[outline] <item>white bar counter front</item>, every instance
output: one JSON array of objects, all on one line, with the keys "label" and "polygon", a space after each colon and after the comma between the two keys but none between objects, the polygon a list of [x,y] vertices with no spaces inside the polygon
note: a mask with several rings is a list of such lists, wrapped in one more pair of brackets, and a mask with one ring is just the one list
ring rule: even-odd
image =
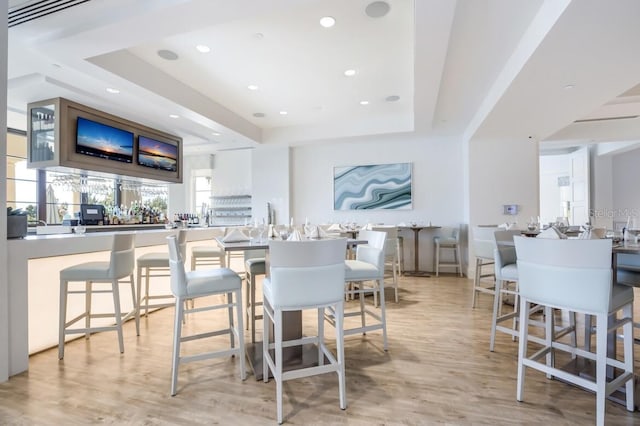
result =
[{"label": "white bar counter front", "polygon": [[[113,235],[117,232],[135,232],[136,257],[148,252],[167,251],[166,236],[176,234],[177,230],[158,229],[129,231],[122,229],[122,231],[89,233],[82,235],[71,234],[49,235],[35,235],[16,240],[7,240],[8,251],[9,317],[9,377],[28,370],[28,355],[57,345],[59,305],[59,271],[69,266],[88,261],[108,261]],[[188,245],[194,242],[215,244],[214,238],[223,235],[225,228],[190,228],[187,235]],[[104,300],[94,299],[95,310],[104,312],[112,311],[113,307],[112,297],[108,296]],[[132,309],[132,304],[129,289],[122,285],[121,290],[122,312]],[[160,293],[170,293],[168,277],[158,288],[154,277],[154,287]],[[69,307],[72,317],[75,309],[81,312],[83,308],[77,304],[75,308],[71,303]]]}]

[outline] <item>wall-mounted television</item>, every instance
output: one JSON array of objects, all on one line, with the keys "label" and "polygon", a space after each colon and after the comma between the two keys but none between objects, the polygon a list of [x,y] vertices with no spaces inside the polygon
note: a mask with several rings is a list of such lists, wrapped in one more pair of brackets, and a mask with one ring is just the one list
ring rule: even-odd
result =
[{"label": "wall-mounted television", "polygon": [[174,172],[177,172],[178,156],[178,145],[139,135],[138,138],[138,154],[137,161],[139,165],[162,170]]},{"label": "wall-mounted television", "polygon": [[124,162],[131,163],[133,159],[133,151],[134,133],[120,129],[81,117],[77,117],[76,147],[76,153],[77,153]]}]

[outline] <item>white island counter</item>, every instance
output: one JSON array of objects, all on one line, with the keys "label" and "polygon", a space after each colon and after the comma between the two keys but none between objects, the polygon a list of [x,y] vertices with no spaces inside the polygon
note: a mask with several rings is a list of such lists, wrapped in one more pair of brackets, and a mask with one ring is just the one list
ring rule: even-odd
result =
[{"label": "white island counter", "polygon": [[[57,345],[59,301],[59,270],[81,262],[100,260],[108,260],[108,252],[111,248],[112,238],[116,232],[97,232],[80,235],[71,234],[51,235],[35,235],[17,240],[7,240],[8,253],[9,313],[9,376],[27,371],[29,354]],[[151,251],[166,251],[166,236],[175,234],[177,230],[154,229],[131,231],[136,234],[136,257]],[[191,243],[199,241],[214,244],[213,238],[223,235],[224,228],[189,228],[187,240]],[[121,294],[123,312],[131,308],[131,301],[123,286]],[[168,293],[168,287],[164,287],[161,292]]]}]

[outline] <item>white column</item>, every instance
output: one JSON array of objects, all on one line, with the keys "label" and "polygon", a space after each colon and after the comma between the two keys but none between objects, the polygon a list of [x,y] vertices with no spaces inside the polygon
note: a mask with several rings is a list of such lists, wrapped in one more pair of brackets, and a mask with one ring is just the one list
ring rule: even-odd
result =
[{"label": "white column", "polygon": [[[4,111],[0,115],[0,131],[4,143],[0,144],[0,263],[0,382],[8,381],[9,373],[9,307],[8,272],[7,248],[6,239],[7,235],[6,200],[6,151],[7,83],[7,65],[8,37],[7,16],[6,11],[3,15],[5,22],[0,29],[0,83],[0,111]],[[0,10],[8,11],[8,0],[0,0]]]}]

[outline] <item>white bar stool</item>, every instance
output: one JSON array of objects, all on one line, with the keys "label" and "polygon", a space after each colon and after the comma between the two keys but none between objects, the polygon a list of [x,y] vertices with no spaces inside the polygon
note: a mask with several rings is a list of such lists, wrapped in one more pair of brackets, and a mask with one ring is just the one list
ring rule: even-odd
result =
[{"label": "white bar stool", "polygon": [[255,324],[257,319],[263,319],[263,315],[256,315],[256,306],[262,306],[262,301],[257,302],[255,297],[256,291],[256,275],[266,275],[266,252],[263,250],[247,250],[244,252],[245,264],[245,276],[246,300],[245,309],[247,325],[247,329],[251,326],[251,342],[255,343],[256,328]]},{"label": "white bar stool", "polygon": [[[72,334],[85,334],[87,340],[92,332],[105,331],[117,331],[120,353],[124,353],[122,322],[130,318],[135,317],[137,335],[139,335],[139,312],[137,306],[133,273],[135,262],[134,246],[135,234],[130,233],[126,234],[115,234],[109,262],[87,262],[69,267],[60,271],[60,298],[58,359],[64,359],[64,352],[65,336]],[[99,293],[112,293],[113,297],[114,313],[93,313],[91,309],[92,295]],[[67,322],[67,299],[69,294],[85,294],[85,311]],[[119,287],[121,282],[130,283],[133,303],[133,310],[125,314],[121,313]],[[91,319],[98,318],[110,318],[115,317],[115,325],[96,327],[91,327]],[[83,290],[69,290],[70,282],[84,282],[85,286]],[[111,289],[95,290],[92,285],[99,283],[111,283]],[[85,318],[85,327],[68,329],[71,325]],[[126,277],[129,281],[123,281]]]},{"label": "white bar stool", "polygon": [[[435,253],[435,267],[436,277],[439,277],[439,270],[440,266],[453,267],[459,272],[460,277],[463,277],[463,274],[461,260],[459,228],[450,228],[450,235],[446,236],[438,236],[434,237]],[[441,249],[448,249],[453,250],[454,262],[441,262]]]},{"label": "white bar stool", "polygon": [[[169,256],[168,252],[154,252],[141,255],[136,259],[137,269],[136,279],[137,283],[137,306],[139,311],[144,304],[144,315],[147,316],[149,308],[161,308],[174,306],[174,297],[172,294],[150,295],[149,292],[150,277],[170,277],[169,264]],[[178,242],[182,258],[186,258],[186,244],[187,230],[178,230]],[[165,300],[172,299],[171,303],[160,303],[150,304],[150,300]],[[145,291],[143,297],[141,289],[143,272],[145,280]]]},{"label": "white bar stool", "polygon": [[[238,274],[227,268],[210,269],[186,272],[176,236],[168,236],[168,240],[171,277],[171,290],[175,297],[175,312],[173,345],[171,391],[172,396],[176,395],[177,389],[178,370],[180,364],[219,357],[236,356],[240,363],[240,375],[242,380],[246,379],[244,338],[242,304],[242,282]],[[195,313],[219,309],[227,309],[229,324],[228,328],[182,336],[182,328],[185,313]],[[231,348],[190,355],[181,355],[181,344],[185,342],[229,334]],[[227,302],[189,309],[185,308],[185,301],[209,296],[226,294]],[[234,326],[233,313],[235,306],[237,322]],[[237,338],[238,345],[234,344]]]}]

